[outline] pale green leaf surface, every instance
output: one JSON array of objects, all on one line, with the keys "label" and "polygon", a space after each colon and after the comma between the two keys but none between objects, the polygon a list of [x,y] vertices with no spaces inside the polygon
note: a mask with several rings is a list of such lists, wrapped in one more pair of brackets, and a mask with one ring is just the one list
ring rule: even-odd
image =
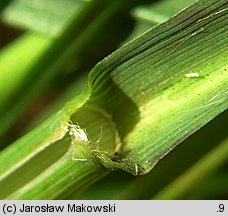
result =
[{"label": "pale green leaf surface", "polygon": [[57,37],[61,35],[71,18],[75,13],[79,12],[82,7],[86,4],[86,1],[80,0],[64,0],[66,1],[58,0],[13,0],[3,11],[1,15],[1,19],[5,22],[12,25],[20,28],[25,29],[25,28],[30,30],[35,31],[42,33],[47,36]]},{"label": "pale green leaf surface", "polygon": [[40,61],[44,54],[51,46],[55,41],[41,35],[33,33],[28,33],[23,35],[4,49],[0,51],[0,108],[0,112],[4,109],[7,104],[12,100],[12,98],[16,93],[27,77],[31,76],[31,72],[30,68],[35,64]]}]

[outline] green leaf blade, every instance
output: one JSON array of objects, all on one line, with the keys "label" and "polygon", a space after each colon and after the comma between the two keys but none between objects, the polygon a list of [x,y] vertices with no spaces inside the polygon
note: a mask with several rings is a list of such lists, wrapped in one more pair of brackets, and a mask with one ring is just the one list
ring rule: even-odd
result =
[{"label": "green leaf blade", "polygon": [[[92,93],[91,98],[100,101],[113,91],[116,90],[107,84],[109,79],[135,104],[139,111],[140,116],[133,130],[123,138],[123,154],[127,153],[123,162],[120,160],[117,166],[129,171],[134,174],[139,173],[143,174],[151,170],[158,161],[184,139],[190,135],[216,116],[228,108],[228,104],[227,95],[228,91],[227,86],[228,81],[227,64],[228,51],[227,46],[228,40],[226,36],[228,31],[226,21],[228,17],[228,12],[226,1],[200,1],[182,12],[168,21],[157,26],[111,55],[97,65],[92,72],[90,76],[90,85]],[[119,125],[126,125],[128,117],[123,115]],[[110,74],[111,78],[104,78]],[[112,108],[105,108],[112,112]],[[103,94],[99,95],[103,90]]]}]

